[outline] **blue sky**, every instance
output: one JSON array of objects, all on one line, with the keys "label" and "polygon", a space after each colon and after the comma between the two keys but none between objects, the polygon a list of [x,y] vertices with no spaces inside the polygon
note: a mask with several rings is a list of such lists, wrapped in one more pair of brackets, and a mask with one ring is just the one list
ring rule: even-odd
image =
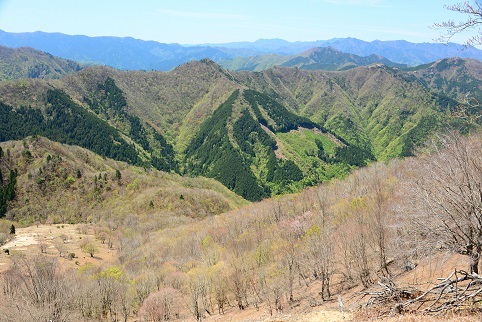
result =
[{"label": "blue sky", "polygon": [[[444,4],[454,4],[462,0],[276,0],[156,0],[130,0],[0,0],[0,29],[10,32],[23,32],[40,31],[93,36],[125,36],[168,43],[193,44],[241,41],[252,41],[262,38],[278,38],[295,41],[325,40],[335,38],[353,37],[367,41],[377,40],[397,40],[402,39],[414,42],[431,42],[442,32],[429,27],[435,23],[450,19],[463,20],[465,16],[451,12],[444,8]],[[454,41],[463,43],[463,37]]]}]

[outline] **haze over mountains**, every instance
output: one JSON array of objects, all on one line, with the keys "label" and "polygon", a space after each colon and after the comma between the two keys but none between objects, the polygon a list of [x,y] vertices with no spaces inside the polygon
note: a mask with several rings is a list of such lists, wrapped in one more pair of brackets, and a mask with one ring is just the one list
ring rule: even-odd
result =
[{"label": "haze over mountains", "polygon": [[[253,42],[243,42],[220,44],[194,45],[184,46],[177,44],[165,44],[153,41],[145,41],[131,38],[73,36],[57,33],[34,32],[30,33],[11,33],[0,30],[0,45],[11,47],[30,47],[47,52],[53,55],[85,63],[107,65],[120,69],[137,70],[157,70],[168,71],[181,64],[193,60],[208,58],[216,62],[222,62],[228,66],[228,61],[241,57],[251,57],[269,54],[288,56],[302,53],[316,47],[331,47],[346,53],[361,56],[379,55],[395,63],[413,66],[431,62],[443,58],[456,57],[482,59],[482,51],[472,47],[468,48],[455,44],[444,45],[440,44],[426,43],[417,44],[404,41],[379,41],[367,42],[352,38],[345,38],[307,42],[290,42],[278,39],[263,39]],[[277,65],[271,62],[265,66]]]}]

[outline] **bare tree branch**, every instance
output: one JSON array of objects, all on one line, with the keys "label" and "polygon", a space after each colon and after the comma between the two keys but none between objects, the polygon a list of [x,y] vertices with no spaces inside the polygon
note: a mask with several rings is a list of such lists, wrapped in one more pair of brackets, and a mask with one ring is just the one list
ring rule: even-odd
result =
[{"label": "bare tree branch", "polygon": [[466,46],[482,45],[482,35],[478,26],[482,25],[482,2],[478,0],[473,1],[466,1],[453,5],[449,5],[445,6],[446,9],[451,11],[460,13],[466,15],[467,19],[464,21],[456,22],[452,20],[433,24],[434,28],[444,29],[446,32],[437,39],[435,40],[444,43],[448,43],[454,36],[474,29],[478,29],[479,33],[468,38],[465,43]]}]

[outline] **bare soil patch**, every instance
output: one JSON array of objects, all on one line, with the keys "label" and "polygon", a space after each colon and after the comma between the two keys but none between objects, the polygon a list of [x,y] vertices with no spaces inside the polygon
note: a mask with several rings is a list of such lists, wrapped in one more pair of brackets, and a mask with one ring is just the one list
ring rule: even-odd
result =
[{"label": "bare soil patch", "polygon": [[[61,268],[64,269],[82,266],[87,263],[91,263],[97,266],[109,265],[115,263],[117,259],[117,254],[115,246],[110,250],[107,244],[96,239],[95,234],[96,227],[93,225],[71,224],[58,224],[56,225],[36,225],[28,227],[16,229],[16,233],[8,242],[1,246],[0,263],[0,272],[7,270],[11,263],[10,256],[19,253],[31,256],[41,254],[43,249],[45,255],[54,257],[58,257],[61,262]],[[93,257],[81,251],[81,245],[87,238],[95,245],[97,250]],[[63,243],[63,250],[61,255],[54,243]],[[69,259],[69,253],[75,253],[75,258]],[[7,255],[3,250],[9,249],[10,255]]]}]

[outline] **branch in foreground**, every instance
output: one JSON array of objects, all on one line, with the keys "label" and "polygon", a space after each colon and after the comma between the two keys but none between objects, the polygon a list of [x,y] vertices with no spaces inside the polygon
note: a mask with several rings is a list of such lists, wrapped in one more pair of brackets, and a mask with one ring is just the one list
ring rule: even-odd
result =
[{"label": "branch in foreground", "polygon": [[424,292],[413,287],[401,288],[397,287],[391,280],[386,280],[378,283],[379,287],[379,291],[367,292],[361,293],[362,299],[368,297],[368,299],[363,306],[370,309],[378,309],[381,316],[408,313],[420,313],[430,315],[438,315],[446,312],[461,311],[467,309],[474,309],[474,305],[482,302],[482,276],[477,274],[470,274],[462,270],[456,270],[447,277],[439,279],[439,282]]}]

